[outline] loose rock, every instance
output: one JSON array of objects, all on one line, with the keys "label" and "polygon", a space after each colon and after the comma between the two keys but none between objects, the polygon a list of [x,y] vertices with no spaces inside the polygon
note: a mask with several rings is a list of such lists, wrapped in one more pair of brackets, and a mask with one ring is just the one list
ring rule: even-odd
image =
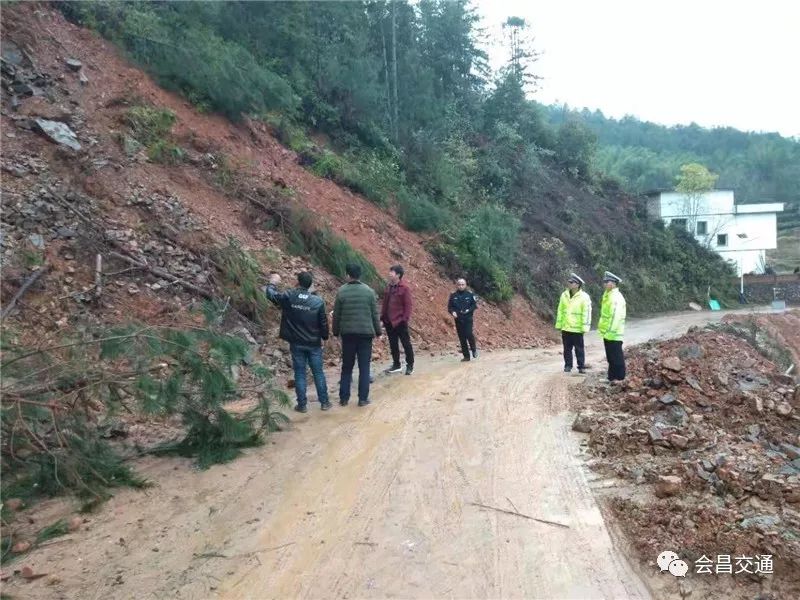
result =
[{"label": "loose rock", "polygon": [[592,429],[592,422],[590,418],[584,413],[579,413],[576,417],[572,425],[572,430],[577,432],[584,433],[590,433]]},{"label": "loose rock", "polygon": [[81,145],[78,141],[76,134],[66,125],[61,122],[38,118],[34,120],[38,131],[55,143],[65,146],[77,151],[81,149]]},{"label": "loose rock", "polygon": [[668,475],[666,476],[659,476],[658,480],[655,486],[655,495],[660,498],[663,498],[676,495],[681,491],[682,485],[682,480],[679,476]]}]

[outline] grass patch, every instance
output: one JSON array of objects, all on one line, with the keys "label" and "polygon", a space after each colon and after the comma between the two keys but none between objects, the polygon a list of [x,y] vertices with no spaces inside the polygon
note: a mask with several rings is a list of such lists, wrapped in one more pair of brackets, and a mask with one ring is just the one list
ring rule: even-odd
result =
[{"label": "grass patch", "polygon": [[149,146],[161,140],[170,134],[172,128],[176,121],[176,116],[171,110],[141,105],[132,107],[125,112],[124,119],[134,137],[145,146]]},{"label": "grass patch", "polygon": [[129,108],[124,115],[124,121],[129,128],[132,136],[136,141],[146,148],[148,159],[153,162],[164,164],[177,164],[185,158],[185,151],[173,142],[170,138],[172,128],[176,121],[176,116],[172,111],[144,105],[140,105]]}]

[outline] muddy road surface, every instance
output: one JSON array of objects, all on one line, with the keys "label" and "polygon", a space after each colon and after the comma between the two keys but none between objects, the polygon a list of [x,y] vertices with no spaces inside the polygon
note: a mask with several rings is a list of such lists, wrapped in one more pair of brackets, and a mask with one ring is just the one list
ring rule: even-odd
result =
[{"label": "muddy road surface", "polygon": [[[293,414],[294,426],[237,461],[198,473],[174,460],[148,459],[142,469],[158,486],[146,492],[123,490],[94,516],[83,531],[60,544],[41,549],[28,559],[35,571],[54,574],[13,591],[41,598],[486,598],[648,598],[649,592],[612,539],[591,490],[581,458],[578,437],[570,431],[569,394],[580,375],[563,373],[560,347],[545,350],[491,352],[463,365],[458,358],[420,356],[414,375],[380,376],[373,387],[371,406],[360,408],[353,403],[324,413],[311,401],[307,415]],[[675,335],[722,316],[703,312],[630,322],[626,344]],[[587,333],[587,359],[596,374],[606,367],[598,334]],[[338,374],[330,373],[328,383],[335,395]]]}]

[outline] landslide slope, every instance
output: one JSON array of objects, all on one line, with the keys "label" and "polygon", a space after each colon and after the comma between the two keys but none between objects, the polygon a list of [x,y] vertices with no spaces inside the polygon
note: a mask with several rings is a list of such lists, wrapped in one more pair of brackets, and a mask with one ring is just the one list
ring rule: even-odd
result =
[{"label": "landslide slope", "polygon": [[[395,216],[355,194],[303,169],[296,154],[280,145],[263,122],[245,120],[237,125],[217,115],[201,114],[181,97],[163,90],[97,34],[67,22],[59,12],[41,4],[23,4],[3,9],[4,66],[11,67],[3,81],[25,81],[34,88],[34,96],[12,95],[4,85],[2,118],[3,152],[4,301],[18,289],[29,273],[19,257],[26,252],[41,252],[51,268],[20,305],[19,324],[30,324],[33,309],[39,308],[41,324],[55,330],[57,321],[85,308],[75,305],[73,293],[92,283],[95,251],[81,246],[87,237],[99,236],[119,250],[149,258],[180,276],[187,272],[198,287],[214,287],[213,266],[208,260],[208,251],[232,238],[258,257],[264,275],[272,270],[282,272],[290,283],[296,270],[310,266],[316,272],[319,292],[331,303],[339,280],[305,258],[288,257],[286,235],[251,200],[269,198],[273,205],[291,204],[312,215],[311,219],[347,240],[383,275],[393,263],[403,264],[416,301],[412,330],[423,349],[439,349],[453,342],[454,335],[445,307],[452,286],[424,246],[425,238],[402,228]],[[151,285],[158,279],[136,271],[114,275],[117,284],[93,310],[111,321],[180,313],[186,305],[171,286]],[[503,308],[483,303],[475,324],[483,347],[534,347],[544,343],[551,331],[519,295]],[[151,160],[145,150],[130,146],[130,110],[137,107],[171,111],[176,118],[162,150],[175,153],[174,160]],[[52,143],[35,130],[35,118],[48,118],[71,126],[83,148],[77,152]],[[82,62],[77,72],[65,63],[68,58]]]}]

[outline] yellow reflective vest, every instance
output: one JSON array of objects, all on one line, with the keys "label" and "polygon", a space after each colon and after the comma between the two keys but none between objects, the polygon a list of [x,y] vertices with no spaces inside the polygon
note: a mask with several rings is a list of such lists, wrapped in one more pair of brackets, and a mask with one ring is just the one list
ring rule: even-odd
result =
[{"label": "yellow reflective vest", "polygon": [[603,339],[611,341],[622,341],[624,332],[626,317],[626,302],[622,294],[617,287],[612,289],[605,291],[602,297],[600,315],[598,323],[598,330]]},{"label": "yellow reflective vest", "polygon": [[565,290],[561,295],[558,307],[555,328],[565,332],[580,333],[584,333],[590,331],[591,321],[591,300],[589,295],[582,290],[578,290],[574,295],[571,295],[569,290]]}]

